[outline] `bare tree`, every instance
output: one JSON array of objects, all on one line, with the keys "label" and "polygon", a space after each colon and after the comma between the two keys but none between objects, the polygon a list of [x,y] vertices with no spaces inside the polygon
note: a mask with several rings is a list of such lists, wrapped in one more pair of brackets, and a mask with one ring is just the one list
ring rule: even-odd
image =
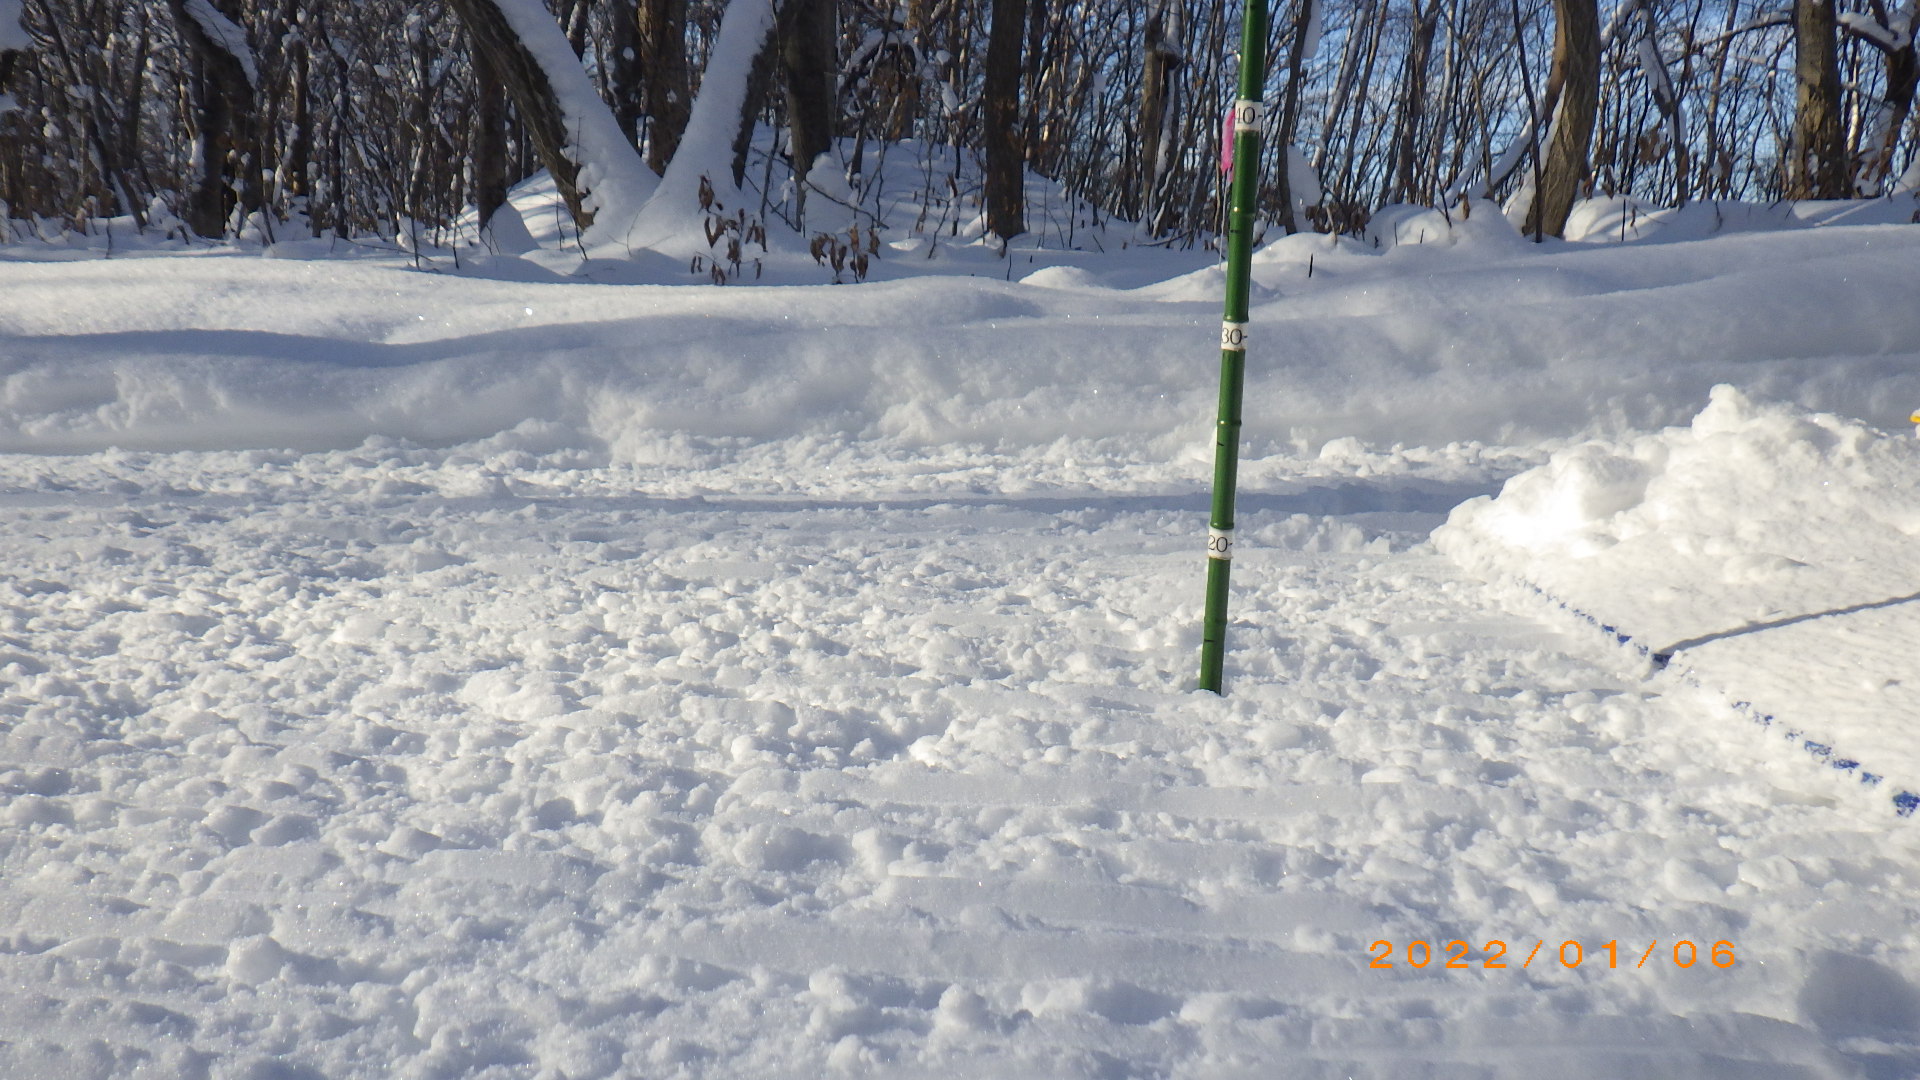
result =
[{"label": "bare tree", "polygon": [[1562,236],[1573,205],[1588,177],[1588,154],[1598,106],[1600,41],[1596,0],[1555,0],[1554,74],[1549,80],[1559,88],[1559,102],[1540,175],[1539,186],[1530,208],[1528,228],[1536,234]]},{"label": "bare tree", "polygon": [[687,64],[686,24],[686,0],[639,0],[637,7],[637,60],[642,70],[642,100],[648,121],[647,165],[656,173],[664,174],[685,131],[691,109],[692,93]]},{"label": "bare tree", "polygon": [[1842,115],[1835,0],[1794,0],[1794,33],[1796,92],[1793,132],[1786,163],[1785,196],[1791,199],[1839,199],[1851,193],[1851,174]]},{"label": "bare tree", "polygon": [[[0,198],[12,213],[86,230],[119,216],[174,225],[169,209],[216,236],[241,212],[267,236],[282,221],[322,233],[445,242],[472,207],[487,215],[512,184],[546,167],[578,223],[621,220],[693,148],[674,195],[646,215],[649,237],[698,235],[697,179],[754,187],[771,216],[805,228],[797,177],[840,138],[868,219],[897,229],[901,167],[913,168],[914,228],[955,232],[983,207],[996,239],[1039,230],[1042,243],[1086,244],[1083,225],[1118,216],[1164,243],[1209,243],[1219,228],[1218,115],[1233,38],[1229,5],[1184,0],[360,0],[27,0],[20,28],[0,27],[0,70],[17,108],[0,114]],[[1878,193],[1914,159],[1917,0],[1803,0],[1796,15],[1779,0],[1620,0],[1593,40],[1595,0],[1293,0],[1274,26],[1270,89],[1278,100],[1260,166],[1270,182],[1260,210],[1271,225],[1357,231],[1380,202],[1515,196],[1531,184],[1533,226],[1547,232],[1583,193],[1602,192],[1654,203]],[[1303,222],[1291,187],[1296,153],[1310,161],[1329,198]],[[722,28],[737,11],[758,26],[751,55],[737,32],[718,67]],[[696,104],[722,72],[726,102],[687,134]],[[1060,197],[1025,205],[1027,178],[1047,180]],[[731,214],[746,202],[721,190]]]},{"label": "bare tree", "polygon": [[475,52],[487,58],[484,62],[512,98],[518,114],[577,225],[584,229],[593,223],[593,212],[586,206],[579,178],[581,167],[549,69],[528,48],[495,0],[448,0],[466,26]]},{"label": "bare tree", "polygon": [[1316,46],[1315,35],[1321,0],[1297,0],[1288,53],[1288,76],[1281,103],[1278,124],[1273,140],[1278,146],[1278,166],[1275,193],[1280,223],[1289,236],[1302,230],[1303,225],[1295,211],[1295,203],[1302,201],[1293,189],[1294,144],[1298,134],[1302,95],[1306,81],[1310,50]]},{"label": "bare tree", "polygon": [[834,0],[784,0],[776,26],[781,71],[785,85],[791,166],[803,192],[806,178],[817,158],[831,149],[835,121],[836,24]]},{"label": "bare tree", "polygon": [[1024,148],[1020,124],[1020,88],[1022,37],[1029,0],[991,0],[991,19],[984,66],[983,101],[984,197],[987,230],[1003,242],[1026,232],[1023,181]]},{"label": "bare tree", "polygon": [[0,24],[0,94],[5,94],[9,89],[20,55],[30,43],[25,27],[16,19],[9,19]]},{"label": "bare tree", "polygon": [[1410,43],[1404,61],[1394,135],[1394,177],[1387,197],[1388,201],[1414,201],[1422,199],[1426,193],[1416,171],[1424,162],[1418,151],[1428,95],[1427,86],[1431,52],[1440,19],[1439,0],[1414,0],[1411,9],[1412,26]]},{"label": "bare tree", "polygon": [[1165,0],[1153,0],[1147,9],[1143,48],[1144,58],[1140,89],[1137,199],[1129,199],[1152,235],[1159,233],[1157,189],[1168,168],[1170,104],[1173,77],[1184,59],[1177,44],[1180,7]]},{"label": "bare tree", "polygon": [[495,213],[508,201],[508,160],[507,95],[501,87],[502,81],[486,51],[476,50],[473,59],[475,102],[471,157],[477,222],[480,232],[486,232]]},{"label": "bare tree", "polygon": [[1882,0],[1874,0],[1868,14],[1849,13],[1843,25],[1853,36],[1878,50],[1884,59],[1883,84],[1879,100],[1873,103],[1864,129],[1854,189],[1861,194],[1875,194],[1890,176],[1896,157],[1898,140],[1909,119],[1920,79],[1920,56],[1916,52],[1916,32],[1920,32],[1920,0],[1908,0],[1903,11],[1889,12]]},{"label": "bare tree", "polygon": [[247,128],[255,107],[256,62],[231,0],[225,0],[226,8],[216,6],[213,0],[168,0],[176,31],[187,50],[190,76],[188,83],[197,155],[194,178],[183,205],[185,222],[199,235],[214,237],[224,235],[231,210],[237,205],[247,214],[260,207],[258,149]]}]

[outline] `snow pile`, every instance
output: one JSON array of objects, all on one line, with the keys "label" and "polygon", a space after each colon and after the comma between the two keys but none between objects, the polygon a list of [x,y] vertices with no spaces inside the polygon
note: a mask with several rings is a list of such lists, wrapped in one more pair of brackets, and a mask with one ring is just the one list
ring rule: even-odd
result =
[{"label": "snow pile", "polygon": [[[17,247],[0,251],[0,450],[62,453],[106,448],[350,448],[373,436],[439,445],[492,436],[535,420],[553,441],[618,460],[647,460],[651,444],[764,445],[784,440],[879,441],[900,452],[958,444],[1016,449],[1096,438],[1141,464],[1185,460],[1204,472],[1214,408],[1221,273],[1206,253],[1051,251],[983,265],[958,255],[885,257],[866,286],[837,288],[802,254],[808,287],[692,288],[587,283],[513,257],[419,273],[410,257],[329,258],[321,241],[285,258]],[[1731,382],[1760,397],[1894,426],[1920,401],[1920,310],[1899,286],[1920,274],[1920,228],[1871,226],[1723,236],[1695,243],[1597,246],[1520,244],[1499,217],[1476,212],[1446,243],[1412,237],[1389,249],[1304,234],[1273,242],[1257,256],[1245,428],[1248,456],[1310,456],[1344,438],[1380,454],[1407,448],[1474,456],[1487,446],[1523,447],[1683,422],[1715,383]]]},{"label": "snow pile", "polygon": [[1390,204],[1375,212],[1368,221],[1363,241],[1375,249],[1385,250],[1403,245],[1418,246],[1433,244],[1452,246],[1464,244],[1496,248],[1513,248],[1528,242],[1497,204],[1490,200],[1478,199],[1463,207],[1435,208],[1405,204]]},{"label": "snow pile", "polygon": [[1920,603],[1920,442],[1829,415],[1758,404],[1724,384],[1690,425],[1628,440],[1586,442],[1557,453],[1546,464],[1510,480],[1497,498],[1480,498],[1459,506],[1434,538],[1442,550],[1487,576],[1521,581],[1585,616],[1699,685],[1724,692],[1761,720],[1778,721],[1784,734],[1842,766],[1893,778],[1907,789],[1920,790]]},{"label": "snow pile", "polygon": [[1780,230],[1911,223],[1920,220],[1920,194],[1903,179],[1888,196],[1872,199],[1758,203],[1704,200],[1677,207],[1660,207],[1625,196],[1598,197],[1576,203],[1567,223],[1566,236],[1569,241],[1588,243],[1676,242],[1744,232],[1770,233]]}]

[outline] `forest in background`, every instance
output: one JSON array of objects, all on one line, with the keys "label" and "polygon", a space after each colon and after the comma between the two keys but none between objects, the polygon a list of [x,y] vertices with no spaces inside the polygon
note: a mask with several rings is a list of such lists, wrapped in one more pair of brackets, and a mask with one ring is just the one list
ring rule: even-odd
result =
[{"label": "forest in background", "polygon": [[[1135,223],[1142,242],[1207,243],[1219,222],[1221,118],[1231,101],[1241,7],[1217,0],[543,0],[554,30],[572,50],[575,74],[501,30],[541,0],[0,0],[0,199],[6,215],[47,228],[90,229],[111,218],[202,237],[451,235],[457,221],[487,218],[512,185],[541,170],[596,175],[565,128],[564,81],[583,72],[638,162],[660,174],[680,151],[729,7],[764,5],[766,29],[741,80],[733,179],[760,201],[761,219],[805,233],[805,192],[862,205],[886,155],[912,155],[923,167],[923,202],[975,208],[999,238],[1023,233],[1022,175],[1043,176],[1098,218]],[[1528,199],[1535,231],[1558,234],[1575,198],[1620,195],[1654,207],[1708,199],[1767,200],[1874,196],[1911,183],[1920,125],[1914,117],[1916,0],[1275,0],[1270,23],[1263,217],[1278,229],[1353,232],[1386,203],[1451,206],[1476,197]],[[578,225],[590,224],[593,205],[569,198]]]}]

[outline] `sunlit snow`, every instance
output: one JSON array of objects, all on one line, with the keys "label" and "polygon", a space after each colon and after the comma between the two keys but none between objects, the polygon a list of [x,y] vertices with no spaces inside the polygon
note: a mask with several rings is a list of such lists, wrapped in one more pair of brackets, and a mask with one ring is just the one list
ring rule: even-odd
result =
[{"label": "sunlit snow", "polygon": [[1220,277],[1206,251],[1022,249],[1003,259],[956,236],[884,252],[870,285],[832,287],[812,263],[769,257],[770,286],[686,287],[685,266],[588,264],[552,236],[550,207],[521,205],[540,246],[522,255],[390,252],[313,240],[215,250],[66,239],[0,249],[0,1076],[277,1078],[1360,1077],[1907,1077],[1920,1073],[1920,834],[1896,796],[1919,789],[1920,467],[1920,231],[1892,210],[1584,207],[1574,242],[1525,243],[1495,210],[1384,213],[1369,238],[1276,238],[1258,253],[1227,696],[1195,691]]}]

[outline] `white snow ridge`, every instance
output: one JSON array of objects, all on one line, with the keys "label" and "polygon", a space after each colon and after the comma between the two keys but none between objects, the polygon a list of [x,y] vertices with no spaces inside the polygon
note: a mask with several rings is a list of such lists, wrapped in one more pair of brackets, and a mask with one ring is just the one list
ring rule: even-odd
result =
[{"label": "white snow ridge", "polygon": [[1626,441],[1584,442],[1508,483],[1498,499],[1464,503],[1436,536],[1441,550],[1497,579],[1504,574],[1574,612],[1693,686],[1720,690],[1737,710],[1872,785],[1890,775],[1895,806],[1904,816],[1920,802],[1920,598],[1920,583],[1911,573],[1920,525],[1920,440],[1894,438],[1830,415],[1801,416],[1783,407],[1759,407],[1732,386],[1720,386],[1692,425]]},{"label": "white snow ridge", "polygon": [[10,1080],[539,1080],[890,1077],[1015,1080],[1902,1078],[1920,1075],[1920,835],[1895,798],[1919,790],[1920,445],[1903,421],[1920,402],[1920,314],[1906,285],[1920,278],[1920,228],[1853,224],[1708,236],[1525,244],[1480,213],[1470,229],[1408,218],[1397,246],[1292,236],[1259,254],[1226,697],[1196,692],[1219,278],[1205,254],[1037,252],[1023,282],[983,251],[883,263],[867,286],[612,286],[518,269],[519,280],[417,271],[412,258],[41,246],[0,248],[0,1076]]}]

